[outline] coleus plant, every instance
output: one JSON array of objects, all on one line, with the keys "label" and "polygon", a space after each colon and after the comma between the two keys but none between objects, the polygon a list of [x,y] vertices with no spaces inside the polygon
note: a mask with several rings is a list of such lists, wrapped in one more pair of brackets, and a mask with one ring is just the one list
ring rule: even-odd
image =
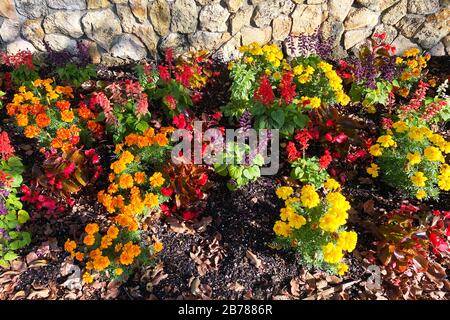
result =
[{"label": "coleus plant", "polygon": [[408,205],[402,205],[400,208],[389,213],[387,223],[378,228],[383,239],[377,243],[377,255],[381,262],[395,271],[401,273],[405,272],[408,268],[412,267],[419,272],[425,272],[428,268],[431,251],[437,255],[447,255],[449,251],[448,237],[450,236],[450,232],[448,222],[450,218],[450,212],[442,212],[438,210],[433,211],[432,215],[421,212],[419,207]]},{"label": "coleus plant", "polygon": [[23,224],[29,220],[29,214],[23,209],[23,205],[17,195],[17,191],[22,182],[22,176],[24,167],[19,157],[14,155],[14,150],[9,143],[9,139],[5,131],[0,134],[0,267],[9,268],[10,262],[18,257],[16,251],[28,245],[31,241],[31,233],[21,230]]}]

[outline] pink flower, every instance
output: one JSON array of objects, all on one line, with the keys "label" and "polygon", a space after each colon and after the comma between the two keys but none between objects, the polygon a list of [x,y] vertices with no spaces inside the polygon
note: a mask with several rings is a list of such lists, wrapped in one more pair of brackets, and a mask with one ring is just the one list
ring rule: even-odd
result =
[{"label": "pink flower", "polygon": [[177,105],[177,101],[176,100],[173,96],[169,95],[164,97],[164,101],[168,108],[172,110],[175,110]]},{"label": "pink flower", "polygon": [[143,93],[144,94],[141,94],[137,103],[136,112],[139,115],[144,115],[148,113],[148,98],[147,94]]}]

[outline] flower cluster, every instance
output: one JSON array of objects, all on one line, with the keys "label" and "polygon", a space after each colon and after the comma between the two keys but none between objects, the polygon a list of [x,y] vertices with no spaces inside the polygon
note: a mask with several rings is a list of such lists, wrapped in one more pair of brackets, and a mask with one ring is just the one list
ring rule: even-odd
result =
[{"label": "flower cluster", "polygon": [[354,250],[357,240],[357,234],[352,231],[345,231],[345,225],[348,217],[349,203],[340,192],[340,185],[335,179],[328,179],[325,184],[324,190],[325,196],[321,197],[318,191],[311,185],[305,185],[295,193],[292,187],[281,187],[276,190],[277,196],[285,202],[285,207],[280,210],[280,220],[276,221],[273,229],[277,237],[276,244],[284,248],[298,251],[306,264],[332,271],[342,275],[348,270],[348,266],[343,262],[344,252],[350,252]]},{"label": "flower cluster", "polygon": [[403,53],[402,57],[396,57],[396,64],[402,71],[400,78],[402,87],[405,90],[401,90],[400,93],[403,96],[407,96],[408,93],[411,86],[419,80],[422,74],[422,72],[427,66],[427,62],[430,60],[431,56],[429,53],[421,56],[419,48],[411,48]]},{"label": "flower cluster", "polygon": [[113,224],[108,227],[105,232],[101,232],[98,224],[94,223],[90,223],[85,226],[85,234],[83,238],[82,243],[78,246],[74,240],[67,239],[64,245],[65,251],[69,253],[72,258],[79,262],[85,263],[85,272],[82,277],[84,282],[88,284],[93,282],[96,273],[107,273],[114,278],[122,278],[129,276],[135,266],[140,263],[147,262],[157,253],[162,250],[162,244],[157,241],[151,246],[141,241],[138,233],[129,231],[129,230],[118,225]]},{"label": "flower cluster", "polygon": [[376,158],[375,162],[366,171],[373,177],[377,177],[381,174],[382,179],[388,183],[403,190],[408,196],[414,196],[420,200],[439,196],[439,189],[447,191],[450,190],[450,166],[446,164],[444,154],[450,153],[450,142],[446,141],[442,136],[432,131],[424,124],[416,126],[409,122],[402,121],[398,121],[392,124],[393,129],[378,138],[377,143],[372,145],[369,150],[370,154]]}]

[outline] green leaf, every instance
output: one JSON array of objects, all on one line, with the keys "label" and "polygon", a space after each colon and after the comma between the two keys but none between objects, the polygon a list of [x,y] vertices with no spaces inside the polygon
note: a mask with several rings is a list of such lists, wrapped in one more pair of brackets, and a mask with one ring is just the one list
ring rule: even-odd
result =
[{"label": "green leaf", "polygon": [[17,254],[11,251],[10,251],[6,253],[3,258],[4,260],[9,261],[15,260],[18,256]]},{"label": "green leaf", "polygon": [[140,121],[136,126],[136,129],[142,132],[143,132],[149,127],[148,123],[144,121]]},{"label": "green leaf", "polygon": [[253,160],[253,164],[257,165],[258,166],[263,166],[264,164],[264,159],[262,155],[260,154],[258,154],[258,156],[257,154]]},{"label": "green leaf", "polygon": [[279,109],[271,112],[271,118],[275,121],[276,125],[276,128],[282,128],[285,122],[285,115],[283,111]]},{"label": "green leaf", "polygon": [[233,165],[232,164],[229,168],[229,171],[230,177],[236,180],[242,176],[242,173],[243,169],[241,167]]},{"label": "green leaf", "polygon": [[20,224],[24,224],[26,222],[30,219],[30,217],[27,211],[23,210],[19,210],[18,213],[18,221]]}]

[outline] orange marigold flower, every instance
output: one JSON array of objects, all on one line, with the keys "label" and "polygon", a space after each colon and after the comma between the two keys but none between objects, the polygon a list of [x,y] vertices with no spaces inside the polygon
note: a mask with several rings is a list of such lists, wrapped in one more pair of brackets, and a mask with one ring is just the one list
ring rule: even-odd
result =
[{"label": "orange marigold flower", "polygon": [[86,120],[94,118],[94,115],[92,111],[88,108],[84,106],[78,109],[78,114],[80,117],[81,118]]},{"label": "orange marigold flower", "polygon": [[59,128],[57,131],[57,138],[58,138],[63,141],[69,139],[71,135],[70,132],[70,130],[66,128]]},{"label": "orange marigold flower", "polygon": [[24,132],[25,137],[30,138],[30,139],[34,138],[39,135],[40,131],[40,129],[36,126],[26,126]]},{"label": "orange marigold flower", "polygon": [[161,252],[163,249],[163,244],[161,242],[157,241],[156,241],[153,246],[154,251],[157,253]]},{"label": "orange marigold flower", "polygon": [[133,187],[133,177],[129,174],[122,174],[119,179],[119,184],[120,188],[124,189],[128,189],[132,187]]},{"label": "orange marigold flower", "polygon": [[59,138],[54,138],[51,142],[51,144],[50,144],[52,148],[57,149],[61,148],[63,145],[63,141]]},{"label": "orange marigold flower", "polygon": [[84,237],[83,243],[88,246],[92,246],[95,242],[95,238],[94,235],[90,234],[89,234]]},{"label": "orange marigold flower", "polygon": [[89,255],[91,259],[95,260],[97,258],[102,255],[102,254],[101,250],[97,248],[97,249],[91,251]]},{"label": "orange marigold flower", "polygon": [[70,108],[70,102],[66,100],[60,100],[56,102],[56,105],[58,109],[62,112],[63,111],[69,110]]},{"label": "orange marigold flower", "polygon": [[132,256],[129,252],[123,251],[121,255],[120,256],[119,260],[121,264],[126,265],[131,265],[133,263],[134,259],[133,254]]},{"label": "orange marigold flower", "polygon": [[164,135],[160,133],[153,138],[153,140],[154,142],[161,146],[164,146],[168,145],[169,142],[167,137]]},{"label": "orange marigold flower", "polygon": [[136,182],[136,183],[140,185],[144,183],[145,181],[145,173],[143,172],[136,172],[134,175],[134,179]]},{"label": "orange marigold flower", "polygon": [[23,127],[27,126],[28,124],[28,116],[24,114],[19,114],[16,118],[17,124],[18,126]]},{"label": "orange marigold flower", "polygon": [[82,252],[78,252],[75,254],[75,258],[76,260],[81,262],[81,260],[82,262],[84,258],[84,254]]},{"label": "orange marigold flower", "polygon": [[113,239],[107,235],[106,235],[102,237],[100,247],[101,249],[105,249],[111,246],[112,245],[112,241]]},{"label": "orange marigold flower", "polygon": [[36,119],[35,120],[38,127],[43,128],[47,127],[50,124],[51,120],[49,116],[47,114],[43,113],[39,113],[36,117]]},{"label": "orange marigold flower", "polygon": [[107,231],[107,235],[112,239],[118,238],[117,237],[119,233],[119,229],[115,226],[114,227],[113,225],[109,227]]},{"label": "orange marigold flower", "polygon": [[64,247],[65,251],[69,252],[69,253],[73,252],[73,251],[77,246],[75,241],[69,239],[65,242]]},{"label": "orange marigold flower", "polygon": [[94,259],[93,264],[95,270],[101,271],[108,267],[110,265],[110,261],[108,257],[104,256],[99,256]]},{"label": "orange marigold flower", "polygon": [[111,183],[108,188],[108,192],[109,194],[113,194],[117,192],[118,190],[119,189],[117,184],[115,183]]},{"label": "orange marigold flower", "polygon": [[144,202],[145,206],[150,207],[155,207],[157,206],[159,201],[158,199],[158,195],[156,195],[152,193],[148,193],[145,195]]},{"label": "orange marigold flower", "polygon": [[91,224],[87,224],[85,228],[85,232],[92,235],[98,232],[99,231],[99,227],[98,224],[94,223],[89,223]]},{"label": "orange marigold flower", "polygon": [[65,110],[61,112],[61,119],[62,121],[70,123],[73,122],[74,118],[74,114],[73,111],[67,110]]}]

